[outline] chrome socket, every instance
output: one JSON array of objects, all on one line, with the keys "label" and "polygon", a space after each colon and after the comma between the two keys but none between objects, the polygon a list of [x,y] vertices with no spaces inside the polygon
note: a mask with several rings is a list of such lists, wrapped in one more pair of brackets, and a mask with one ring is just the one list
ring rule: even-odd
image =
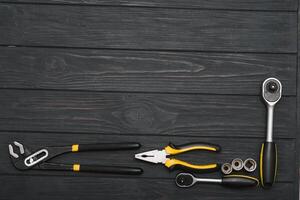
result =
[{"label": "chrome socket", "polygon": [[248,172],[252,172],[256,170],[257,166],[257,162],[253,159],[251,158],[249,158],[245,160],[243,165],[244,169]]},{"label": "chrome socket", "polygon": [[232,173],[232,167],[230,163],[225,163],[221,166],[221,170],[223,174],[227,175]]},{"label": "chrome socket", "polygon": [[232,160],[231,165],[233,170],[238,171],[242,170],[244,166],[244,164],[243,160],[239,158],[234,158],[236,159]]}]

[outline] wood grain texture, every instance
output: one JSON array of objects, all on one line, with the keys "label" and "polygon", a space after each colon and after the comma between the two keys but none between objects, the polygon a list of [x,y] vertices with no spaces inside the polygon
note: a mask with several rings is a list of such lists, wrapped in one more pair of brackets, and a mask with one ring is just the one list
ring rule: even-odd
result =
[{"label": "wood grain texture", "polygon": [[167,0],[163,1],[159,0],[144,0],[142,1],[136,0],[83,0],[25,0],[1,0],[0,2],[21,3],[28,3],[51,4],[62,4],[91,5],[99,5],[122,6],[131,6],[154,7],[181,8],[200,9],[222,9],[245,10],[272,10],[297,11],[297,0],[245,0],[241,1],[237,0],[187,0],[183,1],[179,0]]},{"label": "wood grain texture", "polygon": [[[157,134],[161,135],[204,136],[264,137],[266,125],[266,109],[264,104],[258,96],[233,96],[211,95],[182,95],[160,94],[136,94],[114,93],[75,92],[53,91],[33,91],[11,90],[1,90],[2,96],[0,100],[0,124],[1,130],[38,131],[69,132],[75,132],[79,133],[86,132],[91,133],[140,134],[146,135]],[[296,126],[296,97],[284,97],[276,107],[275,120],[275,137],[295,138]]]},{"label": "wood grain texture", "polygon": [[[255,188],[240,190],[230,189],[215,185],[204,184],[188,189],[177,188],[174,183],[174,180],[158,179],[133,179],[89,177],[63,177],[41,176],[30,177],[26,176],[1,176],[0,183],[2,186],[2,191],[6,191],[7,193],[6,197],[10,199],[31,199],[36,200],[40,199],[47,200],[60,199],[67,200],[75,200],[82,199],[89,200],[110,199],[114,200],[135,199],[140,199],[151,200],[156,199],[160,200],[173,199],[182,199],[187,198],[191,200],[198,200],[200,196],[202,200],[209,200],[213,199],[218,200],[223,200],[229,197],[232,200],[253,200],[254,197],[257,200],[288,200],[295,199],[293,185],[289,183],[283,183],[275,184],[271,190],[264,190],[260,188]],[[1,196],[0,200],[7,200]],[[40,188],[37,190],[32,190],[32,188]]]},{"label": "wood grain texture", "polygon": [[[297,0],[209,0],[165,0],[122,1],[92,0],[79,1],[75,0],[17,0],[6,2],[0,0],[0,46],[19,46],[15,48],[0,47],[0,185],[0,200],[39,199],[89,200],[98,199],[187,199],[222,200],[226,199],[297,200],[298,186],[296,163],[299,156],[299,138],[297,133],[299,110],[299,74],[297,68]],[[177,157],[191,162],[228,161],[236,157],[258,159],[259,145],[264,140],[266,124],[266,110],[259,96],[261,80],[273,75],[283,82],[285,95],[276,107],[275,116],[275,140],[279,146],[279,164],[278,181],[271,190],[255,189],[235,190],[207,184],[199,185],[187,190],[177,188],[174,183],[175,172],[169,173],[166,168],[138,161],[133,158],[134,153],[162,147],[171,141],[177,144],[199,140],[220,144],[223,148],[220,154],[192,152]],[[58,144],[133,141],[141,142],[144,146],[138,151],[80,153],[59,158],[53,161],[70,162],[139,166],[144,168],[145,173],[138,177],[92,174],[74,174],[66,172],[43,172],[35,171],[21,172],[14,169],[8,159],[7,144],[15,140],[37,147],[44,145]],[[200,175],[206,177],[218,177],[218,173]],[[247,85],[250,90],[243,90]]]},{"label": "wood grain texture", "polygon": [[284,87],[283,95],[296,95],[296,80],[297,56],[282,54],[278,55],[268,54],[239,54],[205,53],[191,53],[168,52],[104,50],[64,49],[24,48],[19,47],[15,48],[0,47],[0,88],[52,89],[75,90],[116,91],[154,92],[181,93],[232,94],[260,95],[262,81],[268,77],[276,77],[280,79]]},{"label": "wood grain texture", "polygon": [[[300,147],[299,149],[300,141],[300,136],[299,138],[300,130],[300,65],[299,61],[300,57],[300,32],[299,34],[300,26],[300,14],[299,5],[298,7],[298,43],[297,41],[298,47],[298,53],[297,72],[297,117],[296,115],[297,123],[297,134],[298,136],[296,140],[296,155],[297,157],[296,162],[296,166],[298,166],[298,168],[296,170],[295,175],[297,178],[295,186],[296,194],[296,196],[299,200],[300,198]],[[298,0],[298,6],[300,2]]]},{"label": "wood grain texture", "polygon": [[10,45],[51,46],[98,48],[143,49],[187,50],[192,51],[255,52],[290,53],[297,53],[297,14],[293,12],[256,12],[195,10],[127,7],[95,7],[44,5],[24,5],[0,4],[0,16],[2,20],[0,27],[0,44]]},{"label": "wood grain texture", "polygon": [[[237,157],[244,159],[251,157],[259,162],[259,155],[260,145],[264,139],[258,138],[235,138],[229,139],[221,137],[217,138],[197,137],[156,136],[141,136],[121,135],[83,134],[73,134],[70,138],[70,134],[38,133],[27,132],[21,134],[17,132],[0,132],[0,157],[7,158],[7,145],[15,140],[24,144],[33,151],[46,146],[63,145],[70,145],[76,143],[82,144],[97,143],[122,142],[135,141],[140,142],[142,146],[139,150],[119,151],[86,152],[66,155],[55,158],[51,162],[66,163],[72,164],[75,163],[105,165],[119,165],[135,167],[140,167],[144,169],[144,174],[137,177],[150,178],[168,178],[173,179],[179,171],[169,172],[166,167],[149,163],[134,159],[134,154],[155,149],[162,149],[171,142],[175,144],[181,144],[193,142],[207,142],[220,145],[222,149],[220,153],[216,153],[199,151],[195,151],[176,156],[176,158],[197,164],[220,163],[231,162],[231,160]],[[276,139],[279,151],[277,182],[295,182],[296,178],[294,172],[295,167],[294,162],[296,158],[295,143],[295,139]],[[19,171],[14,168],[9,159],[0,159],[0,174],[21,175],[40,175],[73,176],[74,172],[62,172],[33,170],[25,171]],[[104,177],[102,176],[119,177],[116,175],[100,174],[90,173],[79,173],[78,176],[95,177]],[[215,173],[201,174],[202,177],[220,177],[220,172]],[[258,177],[258,170],[250,175]],[[137,178],[131,175],[126,177]]]}]

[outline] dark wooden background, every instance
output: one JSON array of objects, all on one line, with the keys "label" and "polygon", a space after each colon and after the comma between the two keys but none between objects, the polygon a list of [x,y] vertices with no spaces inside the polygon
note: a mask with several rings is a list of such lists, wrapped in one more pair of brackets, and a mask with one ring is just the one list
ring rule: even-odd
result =
[{"label": "dark wooden background", "polygon": [[[298,200],[298,179],[297,128],[299,124],[297,118],[297,108],[298,50],[298,0],[292,0],[151,0],[11,0],[0,0],[0,87],[1,91],[0,106],[0,200],[32,199],[43,200],[62,199],[66,200],[133,199],[182,199],[281,200]],[[182,156],[185,160],[203,163],[212,161],[225,162],[237,157],[243,158],[252,157],[258,159],[260,144],[264,141],[266,125],[266,109],[260,97],[261,82],[270,75],[279,78],[283,84],[283,97],[275,111],[275,139],[279,147],[279,168],[277,182],[271,190],[264,190],[260,188],[240,190],[223,188],[219,186],[203,184],[186,190],[177,188],[174,183],[175,172],[170,173],[161,165],[153,165],[135,160],[133,156],[138,152],[164,147],[170,141],[176,144],[200,141],[220,144],[224,150],[219,154],[193,152]],[[77,143],[138,141],[144,146],[138,151],[81,153],[57,158],[57,162],[131,165],[144,168],[145,173],[140,176],[121,176],[101,174],[37,171],[19,172],[11,165],[6,145],[15,140],[36,147]],[[219,177],[218,173],[202,175],[204,177]]]}]

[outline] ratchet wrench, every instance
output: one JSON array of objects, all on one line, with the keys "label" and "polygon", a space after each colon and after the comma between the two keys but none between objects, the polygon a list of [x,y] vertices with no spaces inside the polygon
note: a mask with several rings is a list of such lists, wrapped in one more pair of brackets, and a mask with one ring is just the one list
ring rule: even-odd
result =
[{"label": "ratchet wrench", "polygon": [[270,188],[274,182],[276,178],[277,166],[277,147],[273,140],[273,122],[274,108],[276,103],[280,100],[282,93],[282,84],[278,79],[274,78],[268,78],[263,82],[262,89],[262,95],[267,107],[267,128],[266,141],[262,144],[261,148],[260,157],[260,177],[262,186],[266,188]]},{"label": "ratchet wrench", "polygon": [[204,178],[197,178],[191,174],[189,173],[179,173],[176,177],[175,182],[177,186],[183,188],[187,188],[191,187],[197,183],[197,182],[202,183],[207,183],[220,184],[224,186],[236,188],[249,187],[258,186],[259,182],[256,178],[248,176],[240,175],[228,175],[218,179]]}]

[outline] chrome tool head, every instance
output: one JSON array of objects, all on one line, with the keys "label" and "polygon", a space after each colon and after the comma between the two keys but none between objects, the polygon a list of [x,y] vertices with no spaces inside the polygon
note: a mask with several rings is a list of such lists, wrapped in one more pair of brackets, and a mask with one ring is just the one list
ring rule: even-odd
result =
[{"label": "chrome tool head", "polygon": [[24,161],[27,156],[30,155],[30,151],[20,143],[16,141],[14,141],[13,144],[10,144],[8,145],[9,153],[10,156],[13,164],[16,168],[20,170],[25,170],[29,168],[25,165]]},{"label": "chrome tool head", "polygon": [[268,78],[263,82],[262,89],[262,95],[265,101],[268,105],[273,106],[279,101],[282,95],[282,85],[280,81],[278,79],[274,78]]},{"label": "chrome tool head", "polygon": [[257,163],[253,158],[249,158],[245,160],[244,163],[244,169],[248,172],[252,172],[256,170],[257,166]]},{"label": "chrome tool head", "polygon": [[178,187],[186,188],[189,187],[193,186],[197,181],[197,180],[192,174],[188,173],[179,173],[176,177],[175,182]]},{"label": "chrome tool head", "polygon": [[167,154],[166,154],[165,150],[151,150],[153,151],[142,152],[144,153],[135,154],[135,158],[141,160],[148,162],[157,163],[165,163],[167,158]]},{"label": "chrome tool head", "polygon": [[267,127],[266,142],[273,142],[273,122],[274,108],[276,103],[280,100],[282,93],[282,85],[280,81],[278,79],[274,78],[268,78],[263,82],[262,89],[262,95],[265,102],[268,110],[267,123]]},{"label": "chrome tool head", "polygon": [[238,171],[242,170],[244,165],[243,160],[239,158],[236,158],[232,160],[231,165],[233,170]]},{"label": "chrome tool head", "polygon": [[[17,169],[22,170],[26,170],[31,168],[35,166],[41,162],[48,158],[49,154],[47,149],[41,149],[33,153],[31,153],[31,151],[22,144],[16,141],[14,141],[13,144],[9,144],[8,147],[10,156],[13,164]],[[17,150],[15,150],[16,148],[17,146]]]},{"label": "chrome tool head", "polygon": [[229,163],[226,163],[222,164],[222,165],[221,169],[222,173],[227,175],[232,173],[233,169],[231,164]]}]

